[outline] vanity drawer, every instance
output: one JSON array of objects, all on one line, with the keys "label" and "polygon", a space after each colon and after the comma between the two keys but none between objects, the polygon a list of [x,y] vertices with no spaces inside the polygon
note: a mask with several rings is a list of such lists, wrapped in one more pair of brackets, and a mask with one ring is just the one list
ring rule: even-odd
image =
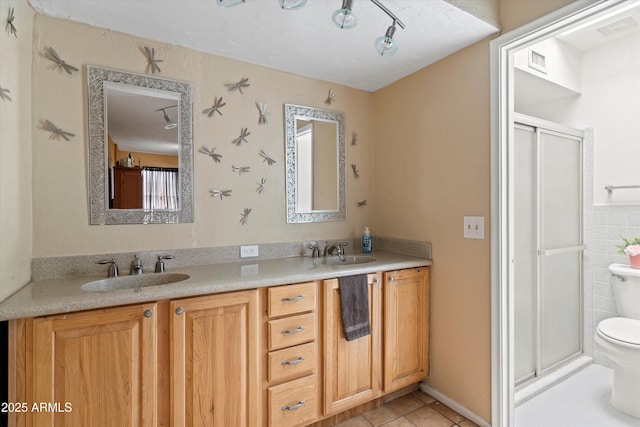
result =
[{"label": "vanity drawer", "polygon": [[316,302],[316,282],[303,283],[291,285],[272,287],[268,289],[268,317],[277,317],[315,310]]},{"label": "vanity drawer", "polygon": [[318,410],[317,403],[317,375],[311,375],[306,377],[276,386],[268,388],[269,426],[274,427],[283,427],[304,426],[316,419]]},{"label": "vanity drawer", "polygon": [[316,313],[306,314],[268,321],[269,351],[280,349],[316,340]]},{"label": "vanity drawer", "polygon": [[317,342],[310,343],[272,352],[268,356],[268,381],[271,383],[277,383],[315,373],[317,362]]}]

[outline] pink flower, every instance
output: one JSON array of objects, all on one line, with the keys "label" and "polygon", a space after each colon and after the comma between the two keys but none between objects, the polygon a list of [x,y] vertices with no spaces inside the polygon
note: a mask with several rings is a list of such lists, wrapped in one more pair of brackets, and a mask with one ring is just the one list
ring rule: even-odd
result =
[{"label": "pink flower", "polygon": [[625,248],[624,250],[625,254],[629,255],[630,256],[636,256],[640,255],[640,244],[633,244],[635,245],[630,245]]}]

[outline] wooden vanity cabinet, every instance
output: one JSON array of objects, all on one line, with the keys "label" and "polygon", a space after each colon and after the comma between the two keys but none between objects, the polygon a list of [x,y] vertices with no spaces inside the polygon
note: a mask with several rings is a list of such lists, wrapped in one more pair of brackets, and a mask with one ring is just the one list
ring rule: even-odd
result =
[{"label": "wooden vanity cabinet", "polygon": [[26,425],[39,426],[155,426],[157,422],[157,316],[155,303],[143,304],[27,319],[24,344],[26,359],[25,397],[23,401],[32,405],[26,413]]},{"label": "wooden vanity cabinet", "polygon": [[214,295],[173,300],[169,304],[170,328],[171,426],[176,427],[186,426],[229,427],[249,427],[260,426],[261,400],[259,373],[259,310],[257,289]]},{"label": "wooden vanity cabinet", "polygon": [[324,338],[324,416],[335,414],[367,402],[381,396],[381,362],[382,352],[381,339],[382,327],[381,288],[381,274],[368,274],[369,294],[369,307],[371,334],[351,341],[346,341],[341,317],[339,279],[324,280],[324,324],[323,328]]},{"label": "wooden vanity cabinet", "polygon": [[422,267],[397,271],[385,272],[384,278],[384,392],[388,393],[418,382],[428,376],[429,332],[429,267]]},{"label": "wooden vanity cabinet", "polygon": [[335,279],[86,311],[82,312],[15,320],[10,322],[11,356],[10,401],[50,405],[44,410],[10,414],[12,424],[31,426],[65,425],[70,426],[133,426],[292,427],[303,426],[355,407],[420,381],[428,375],[429,305],[429,268],[424,267],[368,275],[371,334],[349,342],[345,340],[340,311],[339,279]]}]

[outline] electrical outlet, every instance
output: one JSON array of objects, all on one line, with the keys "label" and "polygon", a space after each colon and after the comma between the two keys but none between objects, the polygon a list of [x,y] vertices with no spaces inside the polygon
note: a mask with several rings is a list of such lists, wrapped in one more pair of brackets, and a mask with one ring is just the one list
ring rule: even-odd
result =
[{"label": "electrical outlet", "polygon": [[247,245],[243,246],[240,246],[240,256],[241,258],[254,257],[258,257],[259,255],[258,245]]},{"label": "electrical outlet", "polygon": [[464,238],[479,239],[484,239],[484,216],[464,216]]}]

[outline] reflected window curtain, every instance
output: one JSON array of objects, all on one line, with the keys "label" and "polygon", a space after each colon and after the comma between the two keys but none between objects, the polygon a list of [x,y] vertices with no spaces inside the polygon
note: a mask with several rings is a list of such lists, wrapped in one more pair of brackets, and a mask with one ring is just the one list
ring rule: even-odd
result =
[{"label": "reflected window curtain", "polygon": [[145,167],[142,172],[143,186],[143,210],[178,210],[178,195],[177,190],[178,172],[178,168],[163,168]]}]

